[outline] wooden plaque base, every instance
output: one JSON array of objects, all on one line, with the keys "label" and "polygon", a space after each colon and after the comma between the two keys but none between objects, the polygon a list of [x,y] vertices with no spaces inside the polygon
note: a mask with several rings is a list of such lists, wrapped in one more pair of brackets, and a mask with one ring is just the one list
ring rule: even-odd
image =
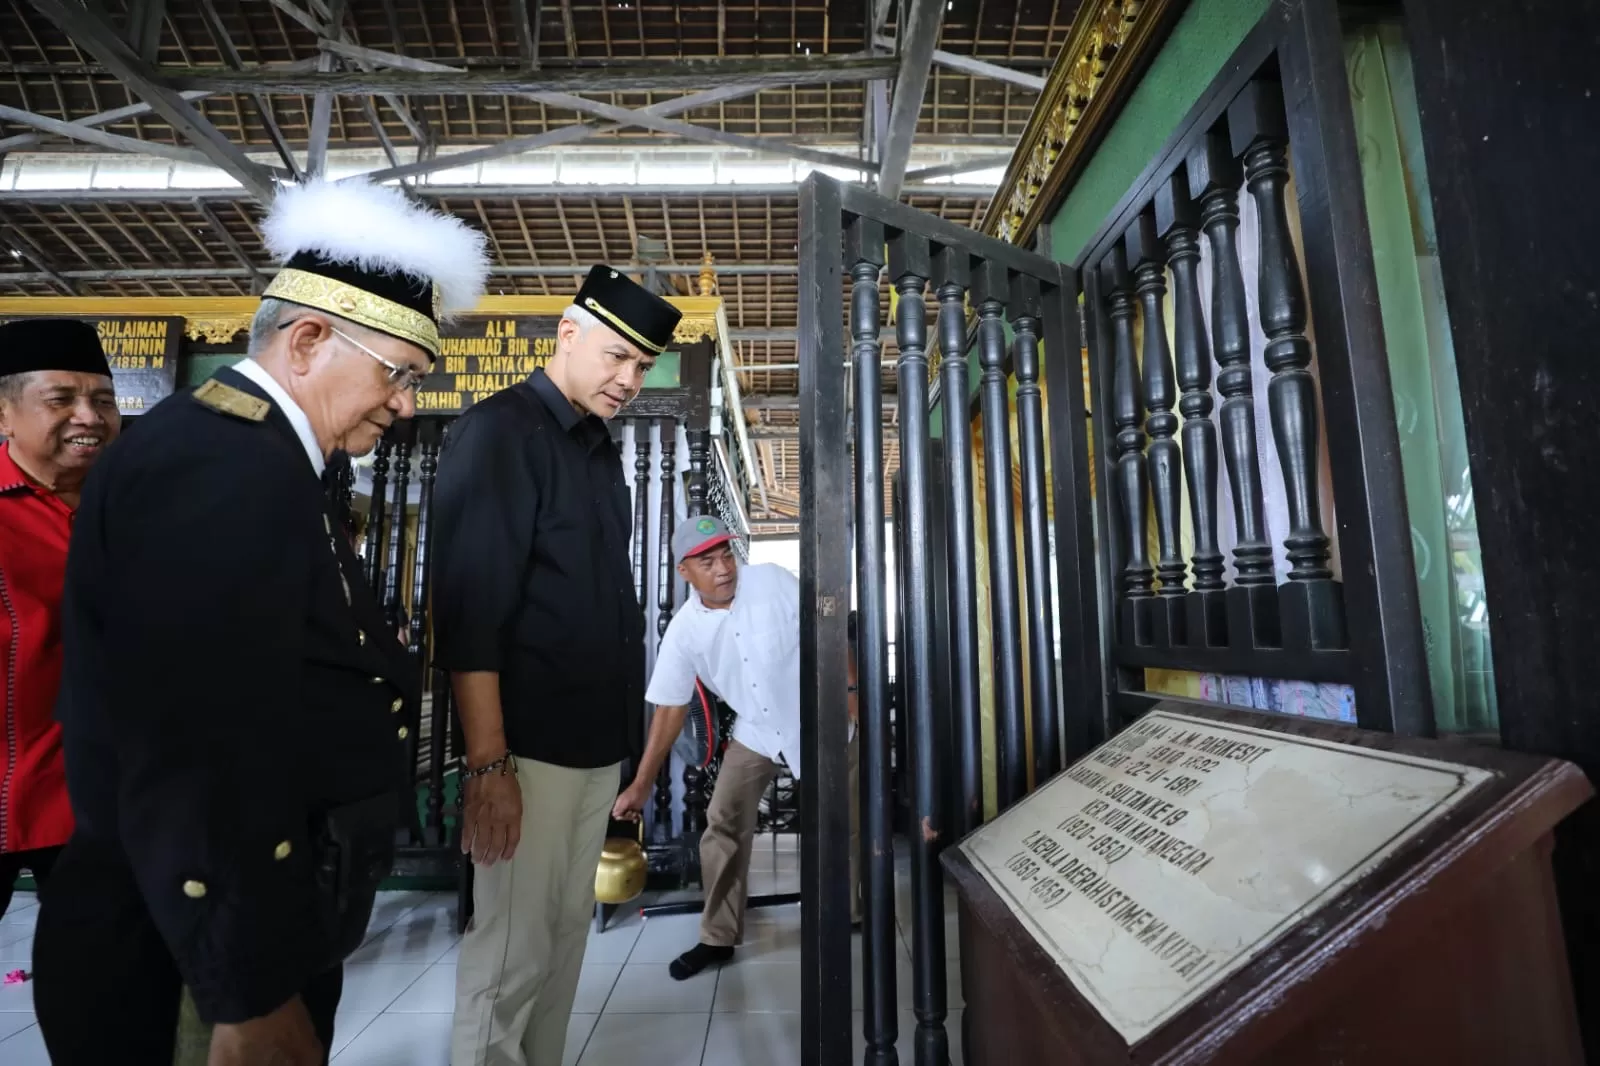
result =
[{"label": "wooden plaque base", "polygon": [[1571,764],[1458,743],[1401,739],[1333,724],[1174,701],[1161,705],[1182,714],[1489,770],[1495,775],[1448,814],[1341,893],[1310,913],[1222,983],[1131,1047],[1083,996],[959,847],[946,850],[942,859],[959,892],[965,1059],[972,1066],[1109,1066],[1113,1064],[1285,1066],[1579,1066],[1583,1060],[1550,865],[1552,828],[1592,794],[1587,779]]}]

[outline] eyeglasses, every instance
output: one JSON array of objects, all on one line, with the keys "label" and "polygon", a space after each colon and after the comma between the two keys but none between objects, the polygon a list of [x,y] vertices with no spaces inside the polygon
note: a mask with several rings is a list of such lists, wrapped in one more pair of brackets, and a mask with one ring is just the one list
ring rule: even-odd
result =
[{"label": "eyeglasses", "polygon": [[[399,366],[329,323],[330,331],[359,349],[388,370],[387,378],[390,385],[403,390],[417,391],[425,378],[426,374],[407,367]],[[276,326],[280,330],[289,327],[302,319],[293,319]]]}]

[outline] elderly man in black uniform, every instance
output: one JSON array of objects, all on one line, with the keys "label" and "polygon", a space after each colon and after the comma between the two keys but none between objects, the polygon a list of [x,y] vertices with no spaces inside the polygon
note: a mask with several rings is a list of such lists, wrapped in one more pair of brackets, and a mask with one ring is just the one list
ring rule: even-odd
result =
[{"label": "elderly man in black uniform", "polygon": [[459,954],[451,1066],[555,1066],[560,1063],[594,903],[595,874],[624,759],[637,756],[642,737],[645,621],[635,592],[629,557],[629,500],[620,457],[604,424],[639,391],[654,360],[670,343],[681,312],[608,266],[596,266],[559,323],[556,351],[546,369],[473,407],[453,425],[441,457],[436,494],[433,604],[438,666],[451,671],[467,746],[464,847],[479,866],[474,887],[474,916]]},{"label": "elderly man in black uniform", "polygon": [[55,1066],[171,1063],[183,986],[211,1031],[211,1066],[311,1065],[327,1061],[345,957],[363,938],[378,882],[389,870],[405,778],[399,710],[418,697],[416,677],[327,507],[319,475],[334,451],[365,455],[394,420],[413,415],[413,391],[438,351],[438,314],[475,304],[486,270],[481,236],[452,219],[409,203],[397,188],[317,182],[281,190],[264,225],[268,246],[286,265],[268,287],[251,327],[248,360],[157,406],[110,449],[87,480],[70,548],[64,610],[65,672],[60,704],[69,792],[77,825],[43,901],[35,940],[36,1009]]}]

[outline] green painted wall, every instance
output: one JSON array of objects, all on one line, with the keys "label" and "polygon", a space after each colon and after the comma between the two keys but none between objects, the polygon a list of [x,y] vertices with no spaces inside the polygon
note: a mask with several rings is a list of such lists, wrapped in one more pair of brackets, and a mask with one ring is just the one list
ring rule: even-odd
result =
[{"label": "green painted wall", "polygon": [[1265,13],[1272,0],[1192,0],[1163,47],[1051,222],[1052,247],[1063,261],[1075,260],[1103,223],[1245,37]]}]

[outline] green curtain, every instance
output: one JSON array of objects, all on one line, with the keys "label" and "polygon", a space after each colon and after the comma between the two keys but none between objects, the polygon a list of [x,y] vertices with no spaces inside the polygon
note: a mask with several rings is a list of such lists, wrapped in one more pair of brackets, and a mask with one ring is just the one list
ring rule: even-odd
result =
[{"label": "green curtain", "polygon": [[1459,388],[1442,283],[1410,56],[1400,24],[1382,20],[1348,28],[1345,50],[1393,391],[1437,727],[1441,733],[1498,730],[1481,562]]}]

